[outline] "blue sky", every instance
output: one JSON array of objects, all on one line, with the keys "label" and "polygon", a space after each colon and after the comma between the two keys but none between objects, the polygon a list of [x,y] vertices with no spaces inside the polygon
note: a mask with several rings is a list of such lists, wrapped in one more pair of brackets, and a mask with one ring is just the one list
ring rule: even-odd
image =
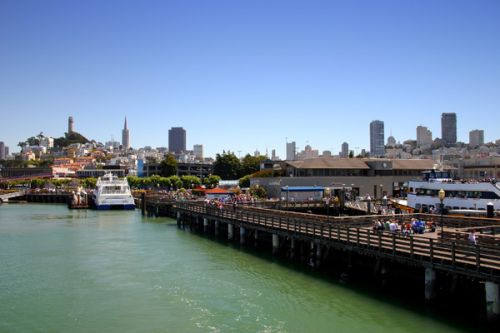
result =
[{"label": "blue sky", "polygon": [[315,148],[337,152],[344,140],[352,147],[369,148],[369,121],[376,119],[384,120],[387,137],[391,131],[398,141],[414,137],[417,124],[428,126],[435,136],[440,136],[440,113],[456,112],[458,116],[458,139],[467,142],[469,129],[484,129],[486,142],[500,138],[500,1],[423,0],[419,1],[292,1],[269,0],[239,1],[54,1],[0,0],[0,138],[14,150],[18,142],[41,131],[56,138],[64,134],[69,114],[74,117],[76,130],[88,137],[101,141],[120,139],[124,116],[128,118],[132,146],[168,146],[168,128],[175,126],[186,127],[188,146],[202,142],[207,156],[226,150],[244,153],[275,148],[282,158],[285,154],[285,138],[296,141],[300,150],[308,143]]}]

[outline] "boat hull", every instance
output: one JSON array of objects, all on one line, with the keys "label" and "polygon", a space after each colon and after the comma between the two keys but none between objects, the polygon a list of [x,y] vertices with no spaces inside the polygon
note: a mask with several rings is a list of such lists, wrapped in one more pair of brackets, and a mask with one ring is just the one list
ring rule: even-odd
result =
[{"label": "boat hull", "polygon": [[134,210],[135,208],[135,204],[102,204],[100,205],[95,205],[95,209],[98,210]]}]

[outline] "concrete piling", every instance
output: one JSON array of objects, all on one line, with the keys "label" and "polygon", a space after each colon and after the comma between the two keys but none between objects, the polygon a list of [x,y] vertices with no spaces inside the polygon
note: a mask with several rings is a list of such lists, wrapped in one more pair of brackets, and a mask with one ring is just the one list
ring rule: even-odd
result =
[{"label": "concrete piling", "polygon": [[500,314],[500,301],[499,288],[499,284],[492,282],[485,282],[486,309],[487,317],[490,319],[497,318]]},{"label": "concrete piling", "polygon": [[233,240],[234,236],[234,225],[229,223],[228,224],[228,240]]},{"label": "concrete piling", "polygon": [[434,269],[430,267],[426,267],[428,268],[425,268],[425,293],[424,293],[426,302],[427,301],[432,301],[435,297],[435,295],[436,273]]},{"label": "concrete piling", "polygon": [[279,243],[279,236],[276,234],[272,234],[272,251],[273,255],[276,255],[278,253]]}]

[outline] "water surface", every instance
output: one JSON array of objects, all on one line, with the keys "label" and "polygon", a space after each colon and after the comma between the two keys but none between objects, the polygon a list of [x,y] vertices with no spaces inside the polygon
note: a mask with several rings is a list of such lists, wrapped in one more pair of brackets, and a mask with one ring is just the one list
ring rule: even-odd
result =
[{"label": "water surface", "polygon": [[275,332],[391,332],[440,333],[465,331],[428,315],[361,292],[352,287],[341,285],[234,248],[178,229],[172,219],[145,219],[136,211],[113,211],[69,210],[63,205],[5,204],[0,206],[0,332]]}]

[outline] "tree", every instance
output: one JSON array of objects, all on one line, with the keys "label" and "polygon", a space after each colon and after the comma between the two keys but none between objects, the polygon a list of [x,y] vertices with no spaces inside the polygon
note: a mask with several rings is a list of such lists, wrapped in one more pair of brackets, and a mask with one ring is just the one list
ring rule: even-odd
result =
[{"label": "tree", "polygon": [[247,154],[242,160],[241,164],[242,168],[242,175],[249,175],[254,173],[260,170],[260,164],[267,158],[264,156],[258,156],[256,157],[249,154]]},{"label": "tree", "polygon": [[165,158],[160,164],[160,175],[164,177],[169,177],[177,174],[177,162],[172,154],[168,153]]},{"label": "tree", "polygon": [[181,179],[177,176],[171,176],[169,178],[171,185],[174,189],[178,189],[182,188],[183,183],[182,183]]},{"label": "tree", "polygon": [[181,180],[184,188],[188,189],[194,187],[192,186],[197,186],[201,185],[201,181],[199,177],[195,176],[185,175],[181,177]]},{"label": "tree", "polygon": [[246,188],[250,187],[250,175],[246,175],[239,179],[239,186],[242,188]]},{"label": "tree", "polygon": [[354,152],[355,151],[351,150],[349,152],[349,158],[353,158],[354,156]]},{"label": "tree", "polygon": [[256,197],[259,198],[265,198],[267,197],[267,193],[264,187],[257,185],[255,185],[250,187],[249,191],[251,195]]},{"label": "tree", "polygon": [[209,188],[215,188],[218,184],[221,179],[219,176],[215,175],[209,175],[208,177],[204,178],[203,183]]},{"label": "tree", "polygon": [[237,179],[241,177],[241,173],[242,167],[239,159],[235,155],[235,154],[231,152],[227,152],[223,151],[222,155],[217,153],[216,158],[214,165],[214,174],[219,176],[223,179],[230,180]]}]

